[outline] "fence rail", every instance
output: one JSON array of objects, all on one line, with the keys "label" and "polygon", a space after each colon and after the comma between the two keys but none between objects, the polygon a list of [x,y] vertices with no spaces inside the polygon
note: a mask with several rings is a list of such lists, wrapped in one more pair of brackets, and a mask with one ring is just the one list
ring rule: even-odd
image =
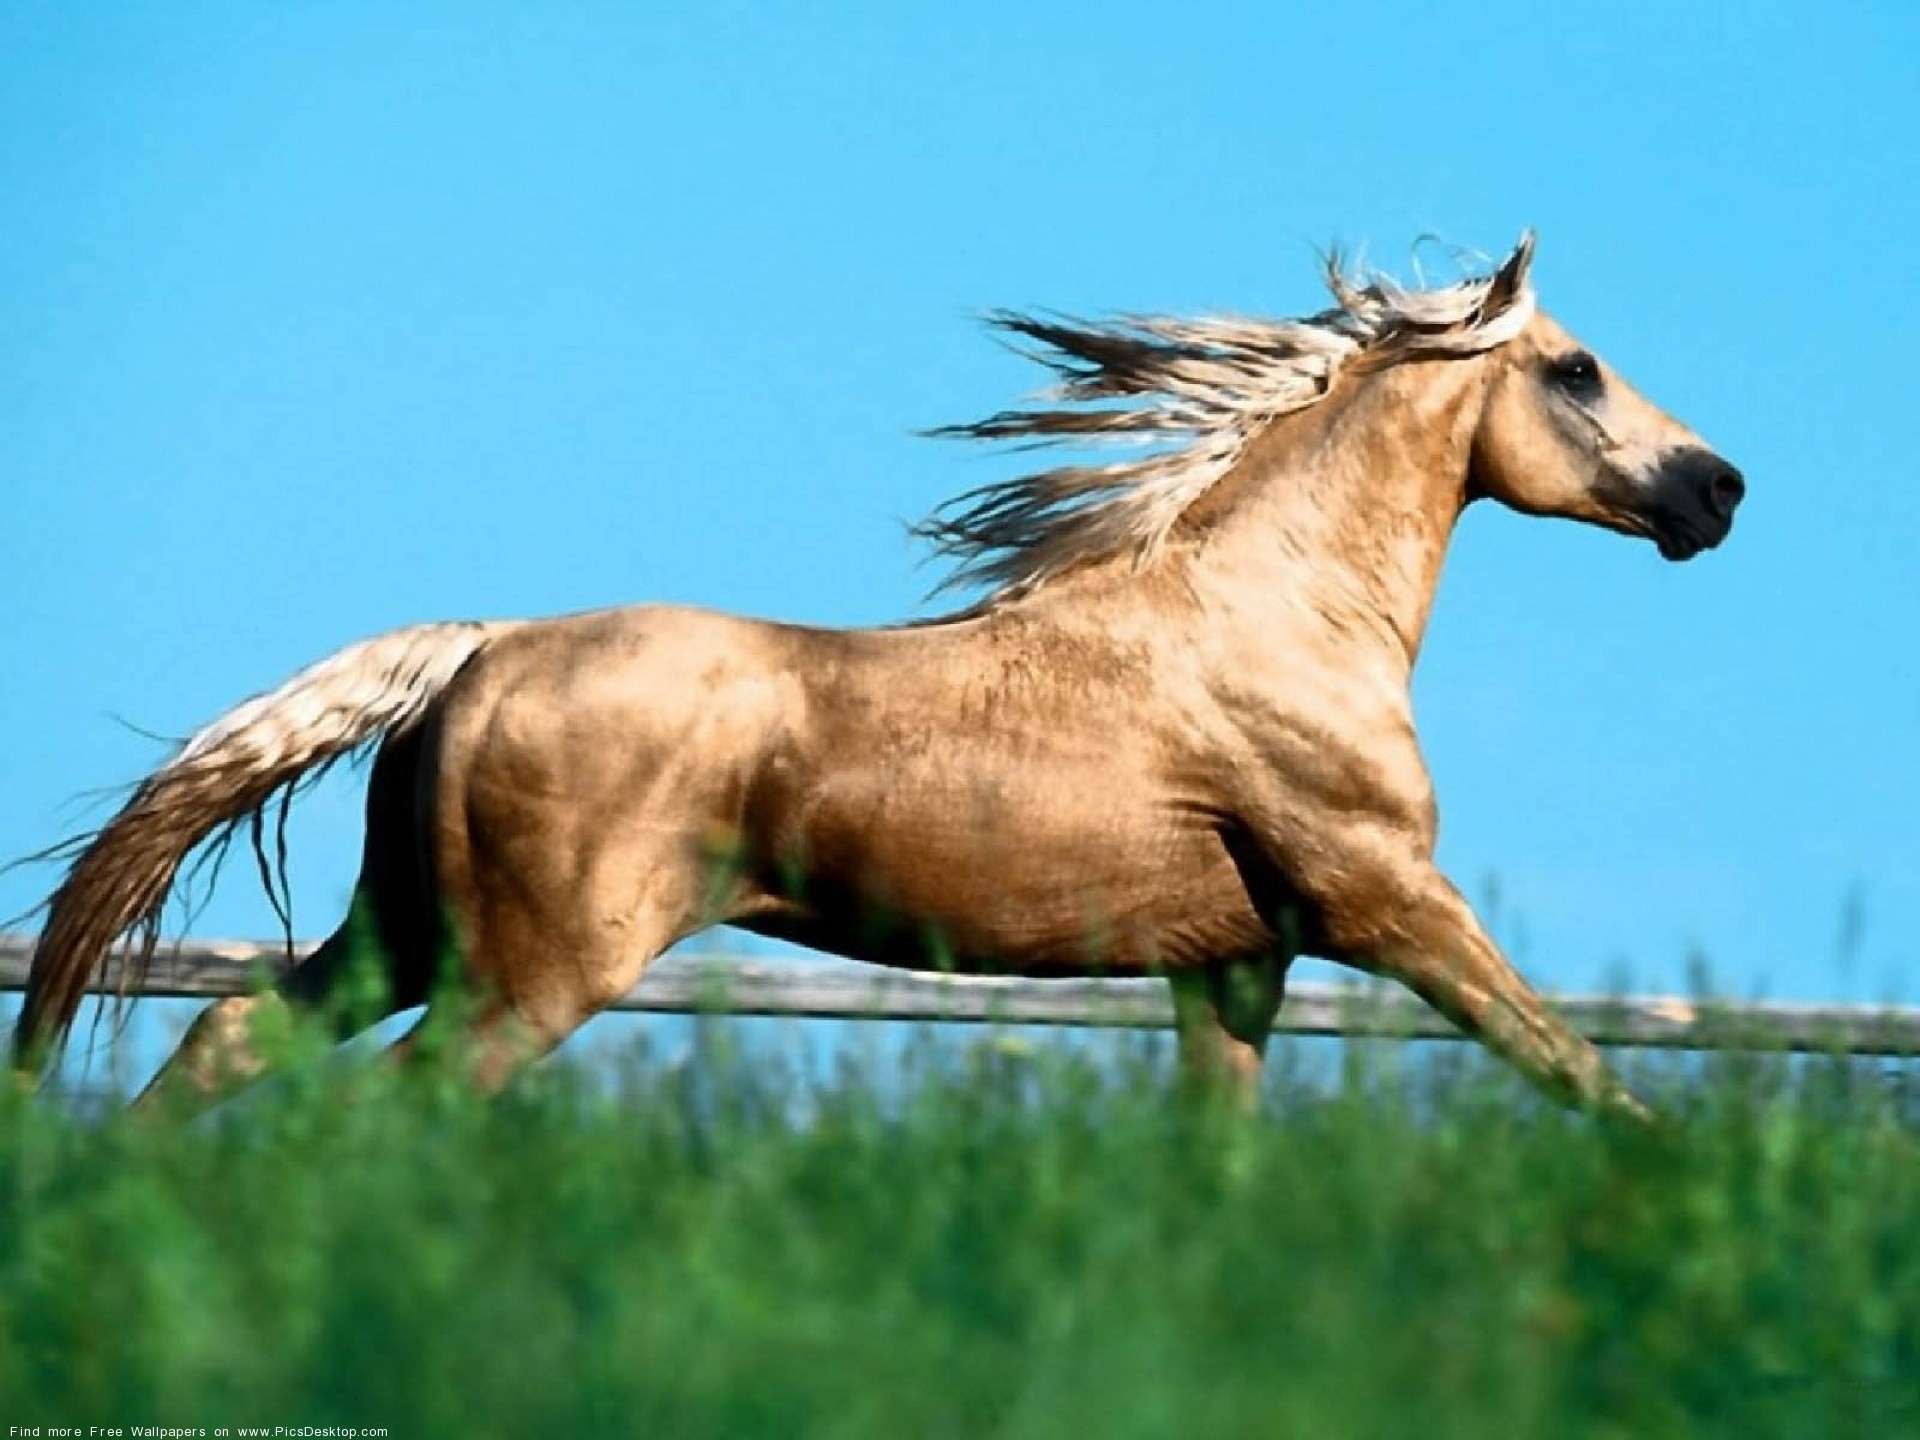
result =
[{"label": "fence rail", "polygon": [[[693,1013],[717,1008],[738,1015],[1144,1028],[1170,1028],[1174,1014],[1165,983],[1151,979],[980,977],[908,972],[842,961],[780,960],[724,955],[674,955],[656,962],[640,985],[610,1007],[622,1012]],[[1595,1043],[1609,1046],[1714,1049],[1761,1043],[1801,1051],[1843,1049],[1862,1055],[1920,1055],[1920,1008],[1748,1001],[1703,1003],[1667,996],[1602,997],[1552,996],[1556,1008]],[[1439,1015],[1396,988],[1368,984],[1295,983],[1275,1027],[1285,1034],[1412,1039],[1459,1039],[1460,1033]],[[246,993],[285,959],[284,947],[253,942],[193,942],[163,949],[142,992],[155,997],[209,998]],[[21,990],[28,974],[32,937],[0,935],[0,992]]]}]

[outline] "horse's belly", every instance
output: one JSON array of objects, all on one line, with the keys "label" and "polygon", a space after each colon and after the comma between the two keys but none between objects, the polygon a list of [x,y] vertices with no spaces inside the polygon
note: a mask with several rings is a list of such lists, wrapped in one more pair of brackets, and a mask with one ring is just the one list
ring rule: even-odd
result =
[{"label": "horse's belly", "polygon": [[747,922],[753,928],[845,955],[895,964],[1060,973],[1169,967],[1269,949],[1275,938],[1217,832],[1117,794],[1110,778],[1100,792],[1079,791],[1077,803],[1046,807],[1002,803],[998,815],[956,814],[932,797],[917,805],[885,806],[863,817],[815,814],[789,864],[768,875],[768,912]]}]

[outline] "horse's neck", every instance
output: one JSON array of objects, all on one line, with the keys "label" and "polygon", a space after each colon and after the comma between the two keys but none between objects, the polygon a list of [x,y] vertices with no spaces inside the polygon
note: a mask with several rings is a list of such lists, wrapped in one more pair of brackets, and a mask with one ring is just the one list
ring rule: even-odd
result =
[{"label": "horse's neck", "polygon": [[1190,583],[1212,610],[1269,636],[1321,623],[1345,639],[1378,645],[1386,662],[1410,669],[1419,651],[1448,544],[1464,501],[1466,474],[1482,388],[1475,361],[1449,361],[1402,367],[1355,380],[1313,410],[1280,422],[1251,445],[1237,475],[1226,477],[1220,503],[1189,559]]}]

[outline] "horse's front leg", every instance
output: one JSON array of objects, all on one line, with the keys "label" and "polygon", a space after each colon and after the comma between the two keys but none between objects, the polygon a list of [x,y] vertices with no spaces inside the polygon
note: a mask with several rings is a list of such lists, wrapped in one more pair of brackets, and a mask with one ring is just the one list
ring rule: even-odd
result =
[{"label": "horse's front leg", "polygon": [[1183,1086],[1192,1094],[1225,1095],[1249,1110],[1256,1103],[1267,1038],[1284,998],[1284,983],[1291,956],[1274,954],[1241,960],[1213,962],[1203,967],[1170,973]]},{"label": "horse's front leg", "polygon": [[1506,960],[1457,889],[1429,864],[1411,863],[1411,873],[1392,877],[1358,913],[1332,917],[1334,933],[1347,932],[1337,959],[1403,983],[1467,1033],[1477,1037],[1549,1091],[1581,1107],[1649,1118],[1649,1113],[1612,1072],[1595,1047],[1556,1014]]},{"label": "horse's front leg", "polygon": [[1411,724],[1404,716],[1348,726],[1361,737],[1345,747],[1313,728],[1274,726],[1267,781],[1244,784],[1237,811],[1246,859],[1240,863],[1262,883],[1293,892],[1315,933],[1310,952],[1402,983],[1469,1035],[1476,1037],[1548,1091],[1578,1106],[1648,1118],[1648,1113],[1607,1066],[1597,1050],[1553,1011],[1506,960],[1464,898],[1432,863],[1439,816]]}]

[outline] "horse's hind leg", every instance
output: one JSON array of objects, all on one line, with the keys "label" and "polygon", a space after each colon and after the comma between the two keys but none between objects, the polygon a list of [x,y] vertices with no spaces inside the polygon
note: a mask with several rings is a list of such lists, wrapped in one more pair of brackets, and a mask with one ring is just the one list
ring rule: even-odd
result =
[{"label": "horse's hind leg", "polygon": [[569,815],[511,831],[463,829],[440,857],[460,932],[460,984],[435,994],[428,1014],[400,1046],[401,1055],[418,1055],[436,1026],[469,1076],[484,1091],[498,1090],[525,1063],[543,1056],[638,984],[647,966],[675,940],[726,917],[727,899],[692,845],[669,825],[664,839],[629,847],[598,834]]},{"label": "horse's hind leg", "polygon": [[414,1060],[431,1049],[427,1041],[440,1026],[449,1050],[470,1080],[485,1093],[499,1090],[523,1066],[546,1055],[582,1025],[633,989],[652,960],[687,929],[685,907],[655,902],[645,906],[623,926],[595,939],[581,934],[578,927],[533,927],[502,935],[497,909],[491,929],[470,939],[465,959],[471,982],[466,988],[437,995],[426,1016],[394,1047],[397,1057]]},{"label": "horse's hind leg", "polygon": [[164,1091],[184,1091],[206,1102],[265,1076],[280,1053],[260,1041],[268,1014],[287,1025],[296,1018],[317,1019],[337,1042],[427,997],[440,929],[425,887],[415,821],[420,743],[410,734],[389,742],[377,756],[368,785],[366,840],[352,914],[334,934],[263,993],[219,999],[197,1016],[179,1047],[138,1098],[143,1104]]},{"label": "horse's hind leg", "polygon": [[[703,634],[667,638],[606,620],[579,638],[530,631],[523,643],[491,648],[464,672],[427,728],[434,886],[457,935],[462,989],[429,1012],[457,1033],[451,1048],[483,1089],[499,1088],[523,1062],[546,1053],[633,987],[656,956],[684,935],[734,917],[760,898],[759,880],[750,872],[749,793],[789,687],[760,675],[761,655],[716,649]],[[728,675],[746,675],[737,702]],[[406,1046],[419,1053],[431,1029]]]},{"label": "horse's hind leg", "polygon": [[321,1017],[332,1040],[341,1042],[402,1007],[394,1002],[392,988],[378,982],[360,996],[348,981],[366,952],[353,926],[345,926],[289,971],[272,989],[253,995],[227,997],[211,1003],[195,1018],[177,1050],[145,1088],[136,1103],[146,1104],[162,1093],[183,1088],[199,1100],[210,1101],[262,1078],[279,1060],[279,1049],[265,1032],[290,1025],[296,1017]]},{"label": "horse's hind leg", "polygon": [[1289,957],[1277,954],[1244,960],[1212,963],[1203,968],[1168,976],[1173,995],[1183,1085],[1192,1093],[1222,1095],[1249,1109],[1256,1103],[1266,1041],[1283,1000]]}]

